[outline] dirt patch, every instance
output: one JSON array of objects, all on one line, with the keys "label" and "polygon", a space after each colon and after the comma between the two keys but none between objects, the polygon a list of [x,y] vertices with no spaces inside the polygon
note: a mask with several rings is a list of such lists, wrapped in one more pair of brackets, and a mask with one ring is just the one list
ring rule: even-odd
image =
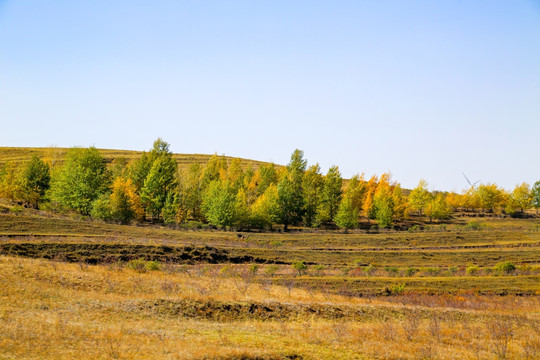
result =
[{"label": "dirt patch", "polygon": [[208,246],[179,246],[116,244],[72,243],[2,243],[0,247],[0,254],[14,256],[19,256],[35,258],[55,259],[60,261],[73,262],[82,262],[92,264],[118,262],[125,262],[135,259],[141,259],[175,263],[185,263],[189,264],[198,263],[264,263],[268,260],[246,255],[236,256],[227,250]]}]

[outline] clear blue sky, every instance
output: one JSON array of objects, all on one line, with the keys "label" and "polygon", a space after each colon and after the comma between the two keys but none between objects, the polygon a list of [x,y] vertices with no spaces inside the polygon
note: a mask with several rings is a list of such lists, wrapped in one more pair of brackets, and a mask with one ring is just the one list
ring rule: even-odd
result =
[{"label": "clear blue sky", "polygon": [[369,175],[388,171],[406,187],[414,187],[421,177],[427,179],[431,189],[458,190],[467,187],[462,172],[474,181],[494,182],[508,189],[523,181],[531,183],[540,178],[540,1],[525,0],[369,1],[157,1],[50,1],[0,0],[0,146],[93,146],[104,148],[147,150],[158,136],[164,138],[176,153],[215,153],[286,164],[294,148],[301,148],[310,163],[319,162],[324,170],[336,163],[346,177],[362,171]]}]

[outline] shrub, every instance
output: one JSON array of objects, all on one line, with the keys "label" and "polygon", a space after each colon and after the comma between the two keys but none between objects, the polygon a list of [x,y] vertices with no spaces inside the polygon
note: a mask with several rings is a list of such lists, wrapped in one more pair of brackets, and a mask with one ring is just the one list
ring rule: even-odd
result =
[{"label": "shrub", "polygon": [[129,268],[134,270],[138,272],[146,272],[147,268],[146,265],[146,261],[142,259],[133,259],[135,260],[130,260],[127,265],[128,267]]},{"label": "shrub", "polygon": [[482,230],[484,227],[484,225],[477,221],[471,221],[466,225],[466,229],[469,230]]},{"label": "shrub", "polygon": [[395,284],[391,285],[390,289],[391,294],[400,295],[404,293],[405,288],[405,284],[403,283],[397,283],[399,284]]},{"label": "shrub", "polygon": [[363,269],[367,276],[371,275],[376,271],[376,267],[372,264],[370,264]]},{"label": "shrub", "polygon": [[317,265],[313,267],[314,271],[314,275],[316,276],[320,276],[324,275],[325,266],[323,265]]},{"label": "shrub", "polygon": [[466,274],[472,276],[476,275],[479,272],[480,268],[478,266],[474,265],[468,265],[466,269]]},{"label": "shrub", "polygon": [[260,268],[260,265],[258,264],[250,264],[249,267],[249,271],[251,274],[251,275],[255,276]]},{"label": "shrub", "polygon": [[293,269],[297,270],[300,277],[302,275],[306,272],[307,269],[307,265],[303,262],[305,261],[294,261],[292,264]]},{"label": "shrub", "polygon": [[509,274],[513,273],[516,269],[516,266],[511,262],[501,262],[497,264],[496,264],[494,268],[494,270],[498,273],[502,273]]},{"label": "shrub", "polygon": [[278,270],[280,268],[276,265],[268,265],[265,270],[265,274],[269,276],[274,276]]},{"label": "shrub", "polygon": [[398,272],[399,274],[399,269],[397,267],[393,266],[387,266],[386,268],[385,266],[385,271],[391,276],[397,276]]},{"label": "shrub", "polygon": [[157,261],[147,261],[145,265],[146,269],[150,271],[157,271],[161,269],[161,264]]},{"label": "shrub", "polygon": [[414,275],[417,271],[417,269],[413,268],[409,268],[405,270],[405,272],[406,276],[410,277]]}]

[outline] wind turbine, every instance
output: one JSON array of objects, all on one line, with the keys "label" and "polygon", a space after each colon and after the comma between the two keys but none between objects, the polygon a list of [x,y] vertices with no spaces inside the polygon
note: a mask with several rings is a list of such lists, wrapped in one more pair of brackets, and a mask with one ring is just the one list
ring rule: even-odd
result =
[{"label": "wind turbine", "polygon": [[477,183],[481,181],[482,180],[477,180],[476,182],[472,183],[471,182],[467,177],[465,174],[466,173],[462,173],[466,180],[468,182],[472,189],[474,188]]}]

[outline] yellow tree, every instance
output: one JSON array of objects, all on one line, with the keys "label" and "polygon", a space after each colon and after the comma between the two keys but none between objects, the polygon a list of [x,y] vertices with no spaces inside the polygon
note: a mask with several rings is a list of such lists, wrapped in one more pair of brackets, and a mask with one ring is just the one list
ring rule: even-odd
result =
[{"label": "yellow tree", "polygon": [[362,206],[365,216],[369,219],[374,219],[375,215],[373,207],[373,201],[376,190],[377,192],[378,178],[376,175],[373,175],[366,184],[365,187],[366,187],[364,201]]},{"label": "yellow tree", "polygon": [[144,216],[144,212],[139,195],[137,194],[137,190],[131,179],[126,179],[118,176],[114,181],[112,187],[112,192],[110,196],[110,203],[112,215],[112,219],[125,225],[135,219],[142,220]]},{"label": "yellow tree", "polygon": [[533,199],[533,195],[530,188],[529,184],[525,183],[517,185],[509,196],[507,204],[507,212],[515,212],[518,208],[522,214],[526,208],[527,209],[532,208]]}]

